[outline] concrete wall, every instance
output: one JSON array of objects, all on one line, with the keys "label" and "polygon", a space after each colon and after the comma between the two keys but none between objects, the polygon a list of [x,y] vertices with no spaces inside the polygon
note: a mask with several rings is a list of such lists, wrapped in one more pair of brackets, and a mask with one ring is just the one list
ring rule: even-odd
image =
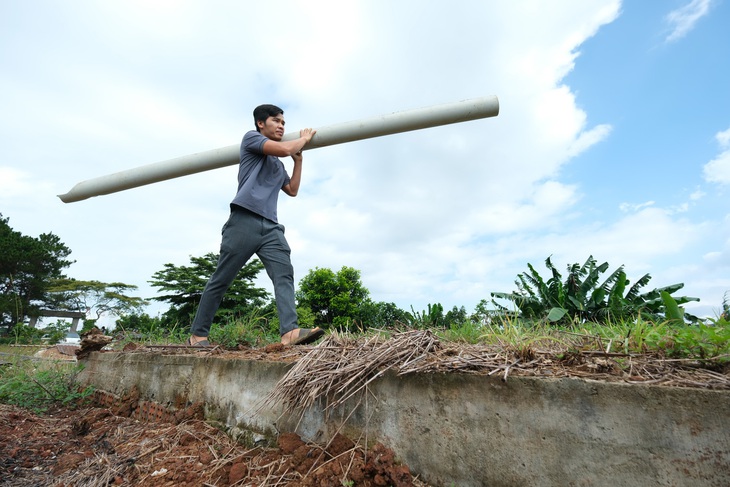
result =
[{"label": "concrete wall", "polygon": [[371,385],[372,395],[352,412],[355,404],[346,404],[326,418],[317,408],[307,411],[298,426],[295,418],[280,418],[282,408],[265,404],[264,399],[288,368],[280,363],[223,359],[212,356],[106,353],[93,353],[79,379],[83,383],[120,395],[136,385],[144,398],[164,404],[179,404],[182,397],[190,402],[205,401],[209,417],[223,422],[233,429],[250,429],[273,436],[278,431],[296,431],[306,440],[323,441],[339,430],[356,440],[365,431],[369,442],[378,440],[394,450],[401,460],[430,484],[440,486],[730,486],[730,392],[607,383],[574,379],[510,378],[506,383],[495,377],[460,374],[421,374],[398,377],[390,372]]}]

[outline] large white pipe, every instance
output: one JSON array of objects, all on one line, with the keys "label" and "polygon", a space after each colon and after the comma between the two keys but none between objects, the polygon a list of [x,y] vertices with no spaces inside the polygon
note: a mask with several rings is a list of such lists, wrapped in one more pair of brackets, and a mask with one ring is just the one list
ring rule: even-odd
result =
[{"label": "large white pipe", "polygon": [[[499,112],[499,102],[497,96],[490,96],[423,108],[391,113],[386,115],[319,128],[305,150],[370,138],[438,126],[496,116]],[[112,193],[165,180],[232,165],[238,164],[240,144],[237,144],[154,163],[80,182],[67,193],[58,197],[65,203],[80,201],[90,197]],[[285,134],[283,141],[298,138],[299,130]]]}]

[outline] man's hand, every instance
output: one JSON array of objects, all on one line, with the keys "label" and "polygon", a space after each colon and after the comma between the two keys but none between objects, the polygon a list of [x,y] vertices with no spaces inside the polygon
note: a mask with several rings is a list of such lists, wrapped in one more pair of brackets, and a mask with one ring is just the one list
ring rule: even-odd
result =
[{"label": "man's hand", "polygon": [[301,129],[300,132],[300,137],[306,139],[306,143],[309,143],[314,135],[316,134],[316,130],[311,128],[307,128],[305,129]]},{"label": "man's hand", "polygon": [[[300,138],[305,139],[305,147],[307,143],[308,144],[316,133],[316,130],[311,128],[300,129]],[[295,153],[291,156],[295,164],[301,163],[303,158],[302,155],[302,149],[301,149]]]},{"label": "man's hand", "polygon": [[300,164],[302,161],[303,160],[302,151],[300,150],[301,151],[297,152],[291,156],[295,164]]},{"label": "man's hand", "polygon": [[263,154],[279,157],[286,157],[290,156],[294,158],[295,162],[298,160],[295,157],[296,153],[300,153],[299,156],[301,159],[301,154],[302,148],[311,141],[312,137],[316,134],[316,130],[311,128],[310,128],[300,130],[300,137],[297,139],[284,142],[279,142],[271,140],[266,140],[262,148]]}]

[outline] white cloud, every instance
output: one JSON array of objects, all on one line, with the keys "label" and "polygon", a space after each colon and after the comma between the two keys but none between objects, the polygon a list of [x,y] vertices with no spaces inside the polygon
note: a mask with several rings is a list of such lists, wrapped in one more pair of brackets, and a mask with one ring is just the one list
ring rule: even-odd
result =
[{"label": "white cloud", "polygon": [[576,140],[571,145],[568,151],[568,157],[574,157],[580,154],[592,146],[606,139],[610,134],[613,128],[608,124],[601,124],[589,130],[582,132]]},{"label": "white cloud", "polygon": [[719,132],[715,136],[721,148],[726,150],[721,152],[712,160],[703,166],[703,176],[706,181],[724,185],[730,183],[730,129]]},{"label": "white cloud", "polygon": [[22,195],[29,192],[33,185],[30,175],[12,167],[0,167],[0,194],[3,199],[15,197]]},{"label": "white cloud", "polygon": [[730,150],[726,150],[718,155],[718,156],[706,164],[703,169],[703,174],[706,181],[722,184],[730,184]]},{"label": "white cloud", "polygon": [[[313,267],[358,268],[374,299],[421,308],[428,302],[471,307],[491,291],[506,290],[528,261],[537,264],[553,253],[560,263],[583,261],[590,253],[613,264],[626,263],[636,273],[690,245],[704,228],[648,203],[593,213],[601,205],[582,181],[564,177],[569,160],[611,137],[614,122],[596,125],[579,105],[564,77],[573,70],[583,43],[619,15],[619,1],[507,2],[446,2],[386,1],[249,4],[217,0],[210,2],[123,2],[49,3],[48,19],[26,7],[14,45],[25,45],[23,57],[4,50],[0,59],[7,68],[0,79],[1,138],[0,200],[12,202],[12,225],[25,233],[55,232],[75,253],[74,277],[136,283],[145,297],[155,293],[145,282],[166,263],[187,264],[189,256],[218,251],[220,231],[236,188],[234,166],[67,205],[54,198],[81,180],[195,152],[237,143],[251,125],[252,107],[267,101],[284,107],[289,130],[327,125],[409,109],[495,94],[502,104],[499,117],[306,151],[302,188],[297,198],[280,197],[279,213],[291,245],[297,280]],[[647,202],[654,195],[631,195],[624,198]]]},{"label": "white cloud", "polygon": [[50,190],[51,184],[38,179],[37,176],[26,171],[7,166],[0,166],[0,202],[5,207],[9,206],[20,198],[30,199],[34,197],[34,193]]},{"label": "white cloud", "polygon": [[709,13],[712,0],[693,0],[684,6],[670,12],[665,19],[671,30],[665,40],[667,42],[671,42],[682,38],[693,29],[699,20]]},{"label": "white cloud", "polygon": [[726,130],[721,132],[718,132],[715,136],[721,148],[730,148],[730,127]]},{"label": "white cloud", "polygon": [[631,213],[636,212],[645,208],[651,207],[655,205],[655,201],[648,201],[646,202],[637,204],[629,203],[621,203],[619,207],[620,210],[625,213]]},{"label": "white cloud", "polygon": [[[50,47],[58,54],[39,64],[54,72],[55,88],[31,85],[24,79],[14,104],[29,128],[39,119],[56,147],[55,158],[71,160],[58,175],[59,194],[83,179],[236,142],[250,125],[250,112],[256,104],[270,101],[284,106],[291,129],[330,124],[479,96],[498,94],[503,108],[500,117],[307,152],[303,186],[298,199],[281,198],[280,213],[291,243],[298,276],[317,266],[361,268],[377,299],[398,296],[403,305],[439,293],[435,288],[454,289],[477,269],[492,266],[472,257],[473,241],[557,224],[580,198],[578,186],[560,182],[555,176],[565,161],[608,136],[609,126],[586,127],[586,114],[576,107],[575,97],[561,81],[573,68],[580,44],[618,16],[618,1],[589,5],[581,1],[550,8],[527,2],[494,6],[472,1],[453,5],[379,1],[357,3],[321,2],[242,7],[234,2],[216,2],[209,8],[193,1],[172,9],[168,3],[87,4],[73,11],[74,27],[47,22],[54,46],[41,43],[27,55],[39,57]],[[235,172],[226,170],[175,180],[55,208],[58,232],[75,252],[78,273],[102,272],[140,285],[166,262],[185,264],[188,256],[217,250],[220,229],[235,188]],[[87,237],[90,227],[118,248],[113,258]],[[259,21],[276,13],[276,24]]]}]

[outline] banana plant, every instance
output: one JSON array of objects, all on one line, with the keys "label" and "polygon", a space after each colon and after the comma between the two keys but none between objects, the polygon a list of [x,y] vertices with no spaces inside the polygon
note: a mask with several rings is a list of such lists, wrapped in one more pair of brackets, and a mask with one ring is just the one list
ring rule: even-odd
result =
[{"label": "banana plant", "polygon": [[432,304],[429,303],[426,310],[422,312],[415,311],[412,305],[411,308],[412,313],[405,312],[407,321],[412,328],[425,329],[437,327],[442,327],[444,324],[444,318],[443,307],[440,303]]},{"label": "banana plant", "polygon": [[[604,322],[613,319],[633,319],[640,315],[645,319],[661,320],[666,314],[672,322],[676,322],[679,311],[672,306],[672,302],[677,306],[699,299],[686,296],[675,298],[670,295],[683,287],[681,283],[641,293],[641,289],[647,285],[652,277],[646,273],[632,285],[626,274],[622,265],[602,280],[602,276],[609,268],[607,261],[599,265],[591,255],[582,265],[578,263],[567,266],[567,273],[565,280],[548,256],[544,264],[552,275],[545,280],[531,264],[527,263],[529,271],[518,275],[515,283],[517,290],[511,293],[497,292],[491,293],[493,304],[499,312],[511,311],[494,299],[502,299],[514,303],[523,318],[530,320],[546,319],[550,322],[581,322],[585,321]],[[682,311],[682,320],[696,321],[699,319]]]}]

